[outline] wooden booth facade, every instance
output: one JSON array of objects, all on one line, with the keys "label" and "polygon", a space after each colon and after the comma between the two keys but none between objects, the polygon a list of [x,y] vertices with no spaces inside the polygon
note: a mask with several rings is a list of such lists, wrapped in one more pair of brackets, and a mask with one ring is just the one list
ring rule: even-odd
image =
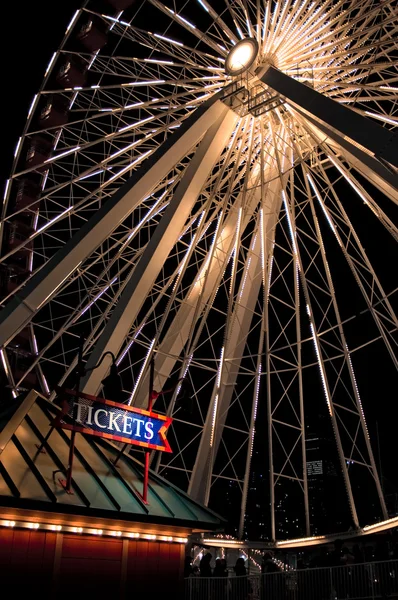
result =
[{"label": "wooden booth facade", "polygon": [[57,407],[32,391],[0,431],[0,576],[3,590],[18,597],[26,594],[42,600],[49,598],[103,598],[111,596],[115,599],[134,598],[157,599],[163,596],[179,599],[182,594],[183,565],[188,537],[192,532],[217,530],[223,527],[223,521],[218,515],[190,499],[186,494],[153,472],[149,473],[148,504],[144,503],[141,496],[144,473],[143,464],[124,453],[115,468],[113,462],[120,449],[112,442],[81,434],[76,436],[71,494],[58,483],[67,471],[70,431],[54,429],[46,441]]}]

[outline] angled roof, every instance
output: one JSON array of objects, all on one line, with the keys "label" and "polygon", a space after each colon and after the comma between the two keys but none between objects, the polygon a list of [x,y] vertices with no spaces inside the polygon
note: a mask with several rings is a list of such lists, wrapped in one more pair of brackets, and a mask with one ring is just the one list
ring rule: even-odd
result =
[{"label": "angled roof", "polygon": [[221,529],[225,523],[219,515],[194,501],[185,493],[153,472],[149,472],[148,505],[141,498],[143,479],[143,464],[124,454],[115,468],[112,462],[120,450],[114,443],[84,434],[77,434],[74,459],[72,484],[73,494],[67,494],[59,483],[59,478],[64,478],[68,461],[70,432],[65,430],[53,430],[45,445],[45,452],[38,451],[50,429],[50,423],[59,409],[32,390],[0,432],[0,505],[16,508],[104,518],[189,528],[198,531]]}]

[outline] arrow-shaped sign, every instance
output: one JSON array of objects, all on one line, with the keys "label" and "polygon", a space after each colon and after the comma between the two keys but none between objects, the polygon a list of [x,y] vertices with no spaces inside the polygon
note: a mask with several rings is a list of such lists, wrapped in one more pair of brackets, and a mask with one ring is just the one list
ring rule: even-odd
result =
[{"label": "arrow-shaped sign", "polygon": [[166,437],[166,433],[172,421],[172,418],[152,412],[132,407],[72,390],[63,390],[63,416],[57,418],[55,424],[61,428],[101,437],[160,451],[172,452]]}]

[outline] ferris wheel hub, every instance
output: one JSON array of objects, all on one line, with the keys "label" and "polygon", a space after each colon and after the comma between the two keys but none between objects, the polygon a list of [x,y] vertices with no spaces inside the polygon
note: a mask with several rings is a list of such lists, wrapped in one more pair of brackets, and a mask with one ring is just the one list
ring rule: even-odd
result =
[{"label": "ferris wheel hub", "polygon": [[258,54],[259,48],[257,40],[253,38],[244,38],[237,43],[231,50],[228,55],[225,62],[225,70],[228,75],[235,76],[241,75],[251,67],[256,59]]}]

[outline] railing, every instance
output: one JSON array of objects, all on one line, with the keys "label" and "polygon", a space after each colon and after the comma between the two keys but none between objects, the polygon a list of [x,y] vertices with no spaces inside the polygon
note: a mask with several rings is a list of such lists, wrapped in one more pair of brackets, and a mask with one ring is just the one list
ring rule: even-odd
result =
[{"label": "railing", "polygon": [[335,600],[398,599],[398,560],[367,563],[338,567],[328,567],[312,569],[293,570],[261,575],[252,575],[245,577],[230,576],[225,578],[211,577],[212,578],[192,577],[185,580],[185,600]]}]

